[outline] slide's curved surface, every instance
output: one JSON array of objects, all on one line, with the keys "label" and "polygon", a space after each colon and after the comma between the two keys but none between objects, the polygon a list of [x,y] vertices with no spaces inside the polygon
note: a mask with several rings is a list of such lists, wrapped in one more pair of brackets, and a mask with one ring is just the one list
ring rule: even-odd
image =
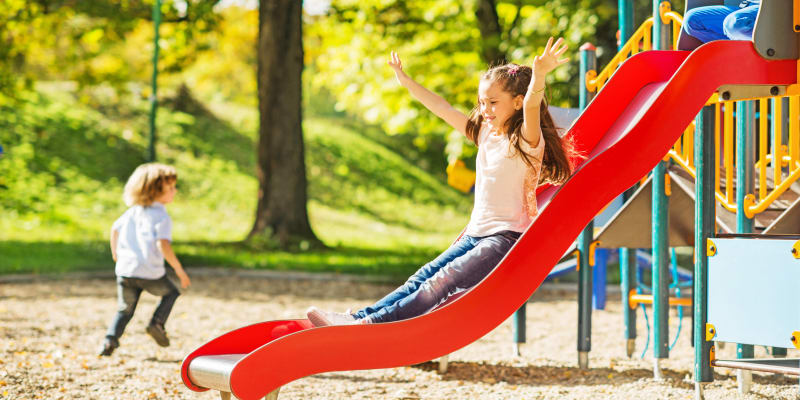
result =
[{"label": "slide's curved surface", "polygon": [[539,198],[540,214],[496,269],[477,286],[458,299],[423,316],[392,323],[312,328],[307,320],[271,321],[244,327],[221,336],[200,347],[185,358],[182,367],[182,379],[193,390],[206,390],[193,383],[189,376],[189,365],[199,356],[237,354],[224,374],[231,392],[241,399],[257,399],[291,381],[313,374],[332,371],[397,367],[426,361],[448,354],[477,340],[507,319],[531,296],[584,227],[608,202],[635,183],[660,161],[716,89],[722,84],[792,84],[797,82],[796,60],[766,61],[758,55],[751,42],[717,41],[705,45],[692,52],[654,51],[639,54],[626,61],[570,129],[577,148],[588,155],[567,183],[559,187],[542,188]]}]

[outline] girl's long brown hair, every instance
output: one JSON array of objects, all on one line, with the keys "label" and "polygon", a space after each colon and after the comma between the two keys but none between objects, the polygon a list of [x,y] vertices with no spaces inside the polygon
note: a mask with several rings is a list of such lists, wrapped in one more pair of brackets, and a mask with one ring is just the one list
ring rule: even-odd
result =
[{"label": "girl's long brown hair", "polygon": [[[570,157],[575,153],[571,140],[565,138],[561,138],[548,109],[547,101],[543,98],[540,108],[540,124],[545,142],[545,146],[539,183],[563,184],[571,176],[572,168]],[[491,82],[500,82],[504,90],[514,97],[526,94],[532,75],[532,68],[511,63],[490,68],[480,79]],[[528,166],[533,167],[533,157],[521,148],[523,116],[523,110],[519,109],[506,121],[505,130],[510,142]],[[480,112],[480,105],[476,105],[470,113],[466,129],[466,136],[477,145],[478,138],[483,122],[483,118]]]}]

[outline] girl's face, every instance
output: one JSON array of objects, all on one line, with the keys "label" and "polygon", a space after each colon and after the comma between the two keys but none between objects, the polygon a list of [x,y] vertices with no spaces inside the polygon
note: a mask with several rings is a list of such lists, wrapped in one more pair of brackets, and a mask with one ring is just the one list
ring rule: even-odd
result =
[{"label": "girl's face", "polygon": [[163,190],[160,196],[154,200],[162,204],[168,204],[172,202],[177,192],[177,188],[176,186],[177,182],[173,182],[171,183],[165,183],[163,186]]},{"label": "girl's face", "polygon": [[522,108],[524,96],[520,95],[512,97],[511,93],[504,90],[501,83],[494,81],[482,80],[479,85],[479,102],[480,112],[484,120],[489,126],[491,130],[495,130],[499,132],[503,132],[506,122],[516,111]]}]

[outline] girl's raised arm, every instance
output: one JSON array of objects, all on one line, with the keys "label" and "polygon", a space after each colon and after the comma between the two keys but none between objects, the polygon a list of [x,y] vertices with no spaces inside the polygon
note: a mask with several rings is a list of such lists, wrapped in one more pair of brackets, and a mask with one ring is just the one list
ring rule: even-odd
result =
[{"label": "girl's raised arm", "polygon": [[523,137],[531,146],[536,147],[541,136],[540,117],[540,109],[544,95],[546,74],[561,65],[569,61],[569,58],[558,59],[567,51],[567,46],[562,37],[558,39],[554,44],[552,36],[548,41],[541,55],[535,57],[532,65],[533,73],[527,92],[524,98],[523,115],[524,119],[522,129]]},{"label": "girl's raised arm", "polygon": [[442,97],[432,92],[415,81],[411,78],[403,71],[401,61],[397,53],[393,51],[387,63],[393,70],[399,83],[408,90],[413,97],[422,103],[425,107],[462,134],[466,134],[466,128],[468,117],[463,113],[457,110]]}]

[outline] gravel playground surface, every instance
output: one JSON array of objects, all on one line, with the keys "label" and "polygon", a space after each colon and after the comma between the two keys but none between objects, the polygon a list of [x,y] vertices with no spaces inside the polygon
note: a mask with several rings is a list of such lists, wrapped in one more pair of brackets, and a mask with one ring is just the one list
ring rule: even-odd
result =
[{"label": "gravel playground surface", "polygon": [[[110,358],[96,356],[107,326],[116,310],[114,278],[71,277],[57,280],[31,279],[0,281],[0,399],[218,399],[218,392],[193,393],[182,384],[179,372],[181,360],[196,347],[214,337],[241,326],[265,320],[301,317],[309,305],[338,310],[365,305],[394,289],[392,285],[337,279],[308,278],[298,274],[247,274],[215,270],[190,270],[194,285],[178,299],[166,328],[173,344],[167,348],[160,348],[143,332],[158,299],[145,293],[118,349]],[[530,300],[527,318],[528,341],[522,348],[522,356],[511,356],[511,320],[507,321],[476,342],[450,355],[449,372],[440,375],[434,362],[401,368],[326,373],[294,381],[281,389],[280,399],[689,399],[693,397],[693,350],[690,346],[691,319],[687,315],[677,344],[663,363],[665,379],[657,381],[652,378],[652,346],[643,360],[639,358],[646,341],[646,326],[640,310],[638,317],[637,353],[635,359],[626,359],[619,300],[612,296],[606,310],[593,312],[593,341],[589,370],[578,370],[576,349],[577,319],[576,291],[568,286],[545,286]],[[769,374],[754,374],[751,394],[738,396],[734,370],[716,369],[716,381],[706,387],[706,399],[758,399],[795,398],[798,380]],[[720,358],[735,358],[735,345],[717,351]],[[671,315],[670,338],[677,332],[678,317]],[[764,356],[765,348],[756,348],[756,356]],[[793,349],[788,356],[799,356]]]}]

